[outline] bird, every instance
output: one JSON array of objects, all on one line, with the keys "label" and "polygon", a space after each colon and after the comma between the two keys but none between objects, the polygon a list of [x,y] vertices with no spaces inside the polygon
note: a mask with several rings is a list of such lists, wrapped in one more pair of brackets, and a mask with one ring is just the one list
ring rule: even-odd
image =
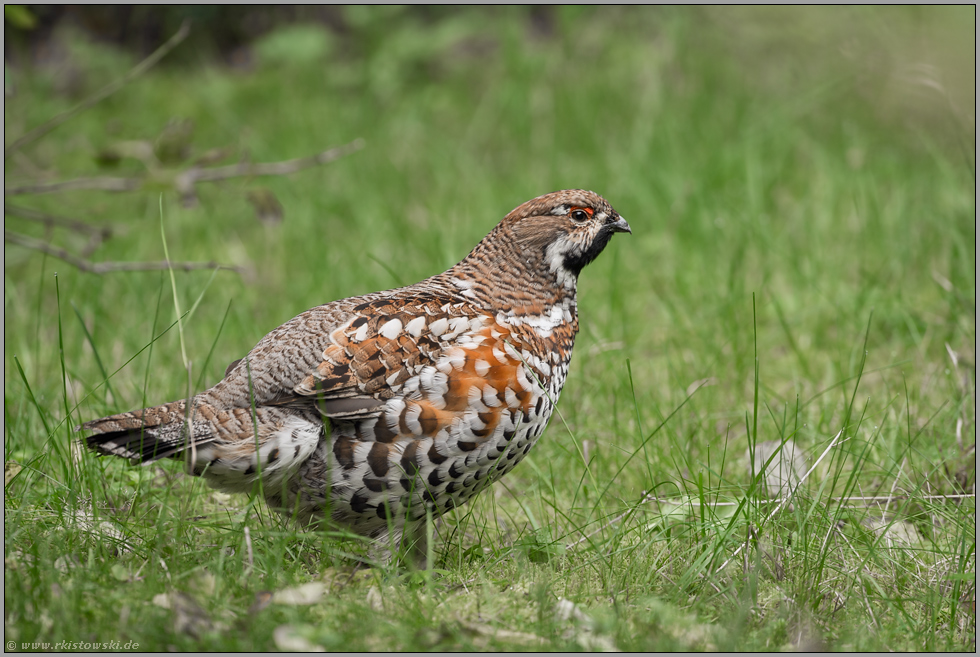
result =
[{"label": "bird", "polygon": [[80,427],[93,433],[82,440],[92,451],[146,465],[166,458],[185,461],[187,472],[226,492],[260,491],[272,510],[307,527],[333,523],[391,549],[418,544],[427,515],[437,517],[465,503],[514,468],[531,450],[547,426],[566,380],[578,325],[577,283],[580,272],[600,254],[616,232],[633,233],[628,223],[599,194],[584,190],[563,190],[539,196],[512,209],[456,266],[413,285],[334,301],[305,311],[267,334],[211,388],[187,399],[88,421]]}]

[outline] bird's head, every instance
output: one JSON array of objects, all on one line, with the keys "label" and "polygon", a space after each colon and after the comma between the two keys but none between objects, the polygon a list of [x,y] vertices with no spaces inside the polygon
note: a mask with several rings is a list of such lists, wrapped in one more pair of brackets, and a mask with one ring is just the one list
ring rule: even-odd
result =
[{"label": "bird's head", "polygon": [[537,197],[515,208],[483,239],[463,261],[446,273],[447,278],[467,296],[490,305],[536,308],[555,303],[560,299],[574,298],[577,278],[582,269],[599,255],[615,232],[631,232],[630,226],[600,195],[584,190],[564,190]]},{"label": "bird's head", "polygon": [[594,192],[583,190],[564,190],[540,196],[517,207],[505,217],[499,226],[512,236],[520,257],[533,267],[545,267],[549,273],[556,275],[560,284],[574,283],[581,270],[599,255],[615,232],[631,232],[630,226],[610,205],[606,200]]}]

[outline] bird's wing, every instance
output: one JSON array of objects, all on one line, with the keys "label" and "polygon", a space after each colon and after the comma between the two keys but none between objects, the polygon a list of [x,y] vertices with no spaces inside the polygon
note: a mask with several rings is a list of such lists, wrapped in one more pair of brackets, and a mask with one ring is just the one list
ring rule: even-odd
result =
[{"label": "bird's wing", "polygon": [[427,303],[393,306],[387,301],[377,301],[367,307],[358,307],[356,315],[331,333],[320,363],[301,381],[273,403],[293,404],[313,400],[322,414],[335,419],[379,419],[372,425],[376,440],[387,442],[401,437],[433,436],[453,426],[458,438],[483,442],[500,426],[501,431],[521,421],[544,391],[536,380],[547,373],[547,363],[526,363],[528,352],[522,349],[520,338],[487,314],[474,314],[467,303]]}]

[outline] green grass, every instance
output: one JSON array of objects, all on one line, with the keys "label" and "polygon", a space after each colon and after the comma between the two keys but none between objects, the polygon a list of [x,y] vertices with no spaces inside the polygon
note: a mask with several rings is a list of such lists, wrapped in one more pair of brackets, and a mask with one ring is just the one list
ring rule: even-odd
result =
[{"label": "green grass", "polygon": [[[285,160],[363,137],[367,148],[334,163],[285,177],[201,185],[199,207],[182,209],[174,192],[78,192],[7,199],[14,203],[115,228],[92,260],[211,260],[252,266],[252,276],[223,272],[89,274],[9,243],[4,252],[5,641],[137,642],[143,650],[263,650],[318,645],[330,650],[973,650],[975,646],[975,498],[976,490],[974,8],[936,9],[561,9],[546,24],[516,9],[424,13],[351,8],[343,35],[300,29],[261,42],[253,70],[233,70],[186,52],[6,161],[5,182],[93,175],[95,152],[116,141],[153,138],[173,116],[193,119],[195,150],[231,146],[256,161]],[[309,306],[420,280],[453,265],[510,209],[535,195],[573,186],[596,190],[630,221],[634,235],[617,237],[579,281],[581,331],[559,411],[540,443],[520,467],[474,501],[438,523],[432,570],[422,573],[382,567],[354,572],[356,540],[284,526],[259,501],[217,494],[170,462],[138,469],[77,450],[73,428],[88,419],[178,398],[212,384],[265,333]],[[74,66],[88,94],[124,72],[136,61],[68,35],[74,57],[63,66],[8,71],[17,92],[5,101],[6,142],[80,100],[59,92],[65,66]],[[792,439],[811,465],[841,435],[787,505],[774,514],[747,456],[750,445]],[[245,197],[257,184],[270,188],[285,207],[281,225],[261,225]],[[4,227],[79,251],[87,238],[7,217]],[[285,590],[321,582],[327,593],[311,604],[284,604]]]}]

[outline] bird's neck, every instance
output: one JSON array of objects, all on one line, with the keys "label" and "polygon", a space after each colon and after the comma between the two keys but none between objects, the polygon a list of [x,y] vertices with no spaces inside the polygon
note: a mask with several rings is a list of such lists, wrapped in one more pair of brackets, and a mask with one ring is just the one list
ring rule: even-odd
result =
[{"label": "bird's neck", "polygon": [[465,259],[442,275],[444,282],[462,296],[486,308],[504,312],[512,316],[574,316],[576,311],[577,275],[558,269],[553,270],[550,263],[545,261],[545,253],[535,257],[508,249],[501,251],[499,242],[492,251],[480,249],[481,243]]}]

